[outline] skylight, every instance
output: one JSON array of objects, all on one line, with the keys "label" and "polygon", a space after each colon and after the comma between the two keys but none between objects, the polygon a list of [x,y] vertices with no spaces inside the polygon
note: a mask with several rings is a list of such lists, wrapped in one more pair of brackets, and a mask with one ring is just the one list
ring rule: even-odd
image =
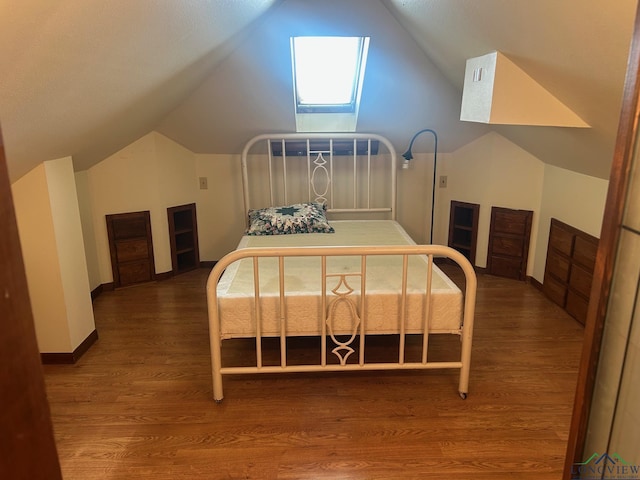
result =
[{"label": "skylight", "polygon": [[291,46],[296,119],[298,131],[322,131],[335,130],[354,131],[357,116],[369,42],[369,37],[291,37]]}]

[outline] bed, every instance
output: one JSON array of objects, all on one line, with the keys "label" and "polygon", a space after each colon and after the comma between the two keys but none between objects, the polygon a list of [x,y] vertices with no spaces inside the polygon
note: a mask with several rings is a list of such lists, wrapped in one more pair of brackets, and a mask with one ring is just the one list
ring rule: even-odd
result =
[{"label": "bed", "polygon": [[[371,370],[424,369],[459,369],[458,394],[466,399],[468,390],[476,288],[476,277],[472,266],[462,254],[443,245],[417,245],[396,220],[397,161],[393,147],[385,137],[371,134],[274,134],[255,137],[246,144],[242,156],[244,209],[247,214],[247,228],[236,249],[217,262],[208,279],[207,289],[214,399],[219,403],[223,398],[222,375],[241,374]],[[222,345],[227,339],[255,339],[254,365],[223,365]],[[429,357],[429,336],[442,334],[460,336],[459,357],[451,361],[432,361]],[[290,362],[288,351],[289,340],[296,337],[316,337],[319,351],[312,362]],[[370,339],[376,336],[389,336],[397,341],[397,357],[390,361],[371,360],[367,354]],[[447,259],[461,267],[465,278],[463,292],[436,264],[434,259]],[[277,339],[279,357],[276,362],[265,360],[265,339]],[[420,358],[408,358],[406,351],[406,339],[418,337],[421,347]]]}]

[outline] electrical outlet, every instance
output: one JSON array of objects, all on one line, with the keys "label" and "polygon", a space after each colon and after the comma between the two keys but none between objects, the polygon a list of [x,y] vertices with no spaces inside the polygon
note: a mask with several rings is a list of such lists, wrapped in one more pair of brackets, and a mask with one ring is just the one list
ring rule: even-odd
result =
[{"label": "electrical outlet", "polygon": [[207,181],[207,177],[199,177],[199,188],[202,189],[208,189]]},{"label": "electrical outlet", "polygon": [[439,187],[442,188],[446,188],[447,186],[447,176],[443,176],[445,175],[439,177]]}]

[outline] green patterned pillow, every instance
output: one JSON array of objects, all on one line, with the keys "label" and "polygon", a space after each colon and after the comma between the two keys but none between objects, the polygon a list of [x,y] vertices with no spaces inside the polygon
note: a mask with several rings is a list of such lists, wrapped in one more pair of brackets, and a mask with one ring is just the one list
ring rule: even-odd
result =
[{"label": "green patterned pillow", "polygon": [[330,225],[327,220],[325,214],[326,208],[324,204],[313,202],[266,208],[254,210],[249,210],[249,228],[244,232],[248,235],[272,235],[306,233],[333,233],[334,229]]}]

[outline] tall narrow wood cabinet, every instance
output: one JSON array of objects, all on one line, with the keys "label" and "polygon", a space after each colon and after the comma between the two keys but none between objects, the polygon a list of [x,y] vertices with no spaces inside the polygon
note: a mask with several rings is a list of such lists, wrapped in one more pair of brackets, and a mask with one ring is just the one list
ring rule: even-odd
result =
[{"label": "tall narrow wood cabinet", "polygon": [[155,280],[155,271],[151,228],[149,211],[128,213],[106,215],[107,229],[111,258],[114,286],[119,287]]},{"label": "tall narrow wood cabinet", "polygon": [[450,215],[448,245],[462,253],[473,264],[475,263],[480,205],[452,200],[451,202]]},{"label": "tall narrow wood cabinet", "polygon": [[195,203],[167,208],[173,274],[177,274],[198,268],[200,263],[199,258],[196,207]]},{"label": "tall narrow wood cabinet", "polygon": [[581,323],[585,323],[599,240],[588,234],[558,220],[552,217],[543,285],[543,290],[548,297],[563,308]]},{"label": "tall narrow wood cabinet", "polygon": [[523,210],[516,210],[499,207],[492,207],[487,262],[487,270],[489,274],[521,280],[526,280],[526,275],[533,211]]}]

